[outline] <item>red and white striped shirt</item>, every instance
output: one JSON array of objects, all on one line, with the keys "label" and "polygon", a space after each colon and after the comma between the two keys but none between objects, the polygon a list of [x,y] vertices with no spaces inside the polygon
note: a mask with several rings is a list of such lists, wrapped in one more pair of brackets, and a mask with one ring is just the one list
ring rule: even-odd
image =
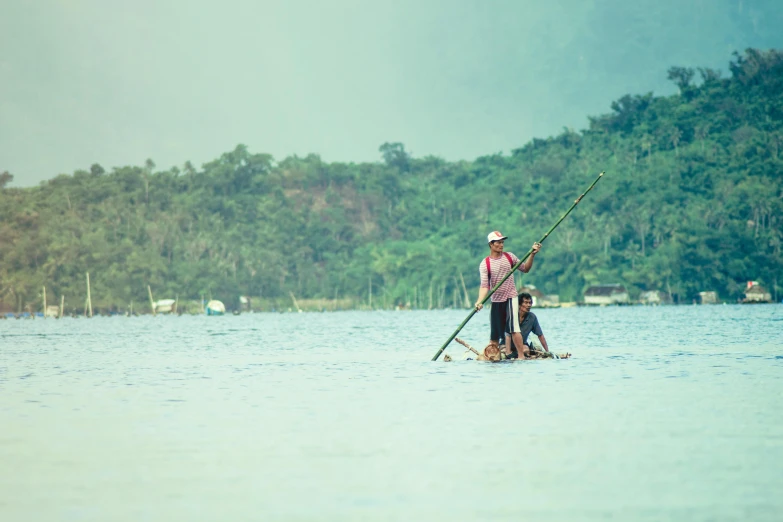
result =
[{"label": "red and white striped shirt", "polygon": [[[506,253],[502,253],[499,258],[489,258],[491,275],[491,282],[488,278],[486,262],[486,258],[482,260],[479,267],[481,283],[479,287],[491,289],[504,277],[510,272],[513,266],[520,261],[513,253],[508,253],[511,258],[513,264],[509,264]],[[501,285],[497,291],[490,296],[491,302],[503,302],[517,295],[513,274]],[[525,272],[525,267],[521,264],[519,271]]]}]

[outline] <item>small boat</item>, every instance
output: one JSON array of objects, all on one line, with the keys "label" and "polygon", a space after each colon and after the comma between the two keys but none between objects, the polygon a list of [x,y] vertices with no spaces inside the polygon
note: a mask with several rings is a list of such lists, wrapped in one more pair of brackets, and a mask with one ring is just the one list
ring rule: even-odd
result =
[{"label": "small boat", "polygon": [[205,310],[207,315],[214,316],[220,315],[224,315],[226,310],[225,305],[221,301],[217,300],[212,300],[207,303]]}]

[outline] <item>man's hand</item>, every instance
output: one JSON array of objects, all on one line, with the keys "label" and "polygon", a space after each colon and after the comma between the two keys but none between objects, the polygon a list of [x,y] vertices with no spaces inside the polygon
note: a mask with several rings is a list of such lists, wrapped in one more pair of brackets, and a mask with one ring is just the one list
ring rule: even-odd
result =
[{"label": "man's hand", "polygon": [[532,254],[537,254],[540,250],[542,245],[538,242],[535,242],[532,247]]},{"label": "man's hand", "polygon": [[476,304],[475,302],[475,308],[478,312],[479,311],[483,308],[483,304],[481,302],[477,302]]}]

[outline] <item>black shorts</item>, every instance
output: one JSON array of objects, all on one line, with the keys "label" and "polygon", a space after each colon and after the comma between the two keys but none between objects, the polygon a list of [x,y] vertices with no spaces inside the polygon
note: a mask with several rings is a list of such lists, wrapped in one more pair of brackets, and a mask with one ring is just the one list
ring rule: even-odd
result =
[{"label": "black shorts", "polygon": [[518,297],[515,296],[503,302],[492,302],[490,315],[491,331],[490,340],[495,341],[502,342],[506,334],[520,331],[518,315]]}]

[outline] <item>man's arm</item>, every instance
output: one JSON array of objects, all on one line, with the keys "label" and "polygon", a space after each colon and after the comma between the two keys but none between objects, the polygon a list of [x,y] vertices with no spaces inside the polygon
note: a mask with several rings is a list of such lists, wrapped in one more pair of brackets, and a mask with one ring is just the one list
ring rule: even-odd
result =
[{"label": "man's arm", "polygon": [[530,255],[526,260],[521,270],[525,273],[529,272],[532,267],[534,258],[536,254],[540,251],[541,244],[537,242],[532,245],[532,251]]},{"label": "man's arm", "polygon": [[[491,285],[491,282],[489,277],[489,273],[486,262],[482,262],[479,266],[479,276],[480,282],[479,289],[478,298],[474,306],[477,311],[481,310],[484,304],[482,304],[488,293]],[[486,287],[484,286],[486,283]]]},{"label": "man's arm", "polygon": [[538,336],[538,338],[546,352],[549,352],[549,349],[544,335],[542,334]]},{"label": "man's arm", "polygon": [[477,310],[481,310],[483,306],[483,301],[488,293],[489,292],[489,288],[485,288],[481,287],[482,288],[479,288],[478,298],[475,304],[476,311]]}]

